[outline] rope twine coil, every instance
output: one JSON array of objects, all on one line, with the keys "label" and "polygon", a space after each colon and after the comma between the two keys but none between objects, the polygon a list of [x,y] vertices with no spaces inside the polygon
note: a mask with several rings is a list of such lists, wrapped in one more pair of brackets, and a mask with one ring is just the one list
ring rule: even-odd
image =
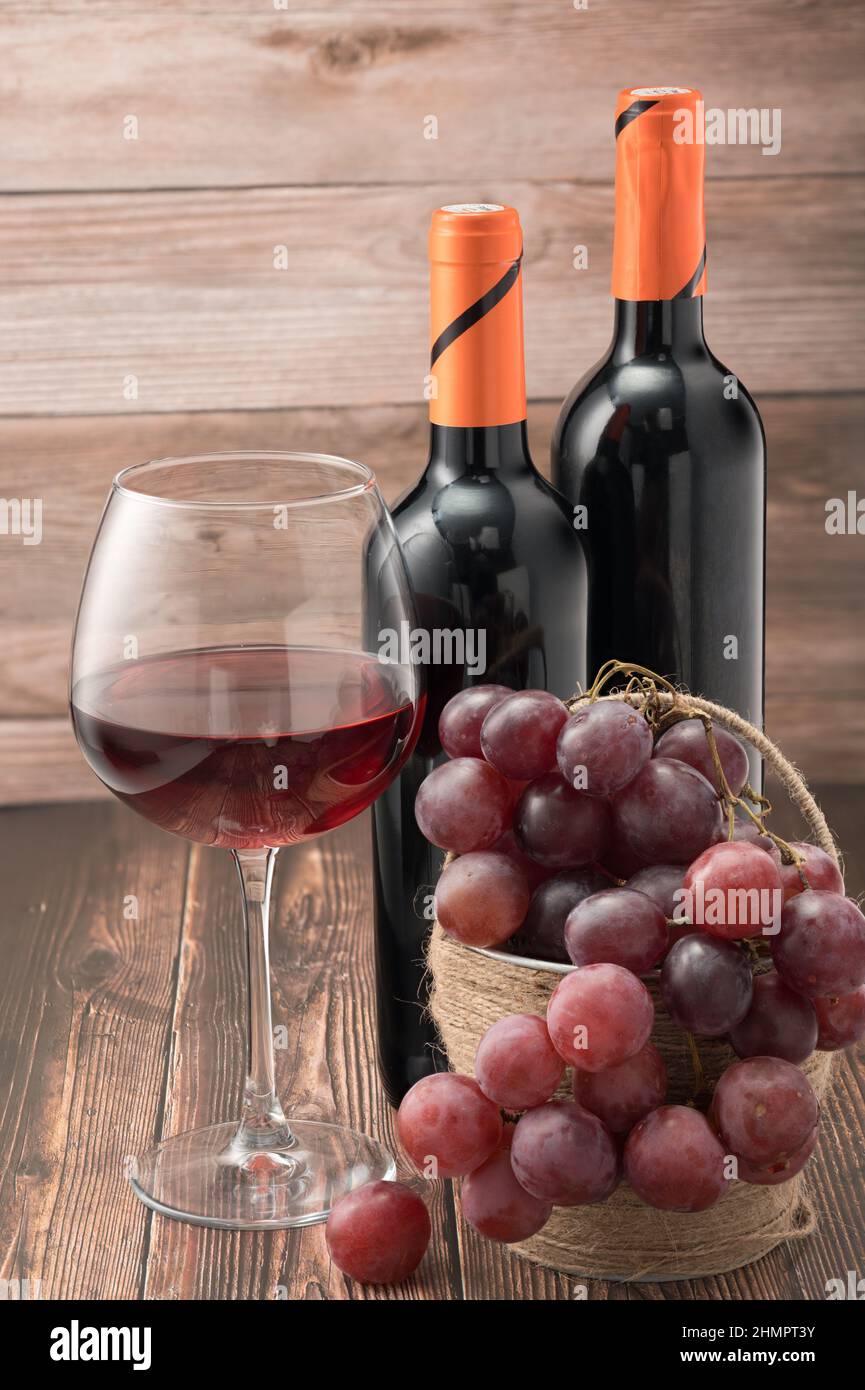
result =
[{"label": "rope twine coil", "polygon": [[[719,1203],[703,1213],[664,1212],[644,1205],[624,1181],[603,1204],[556,1209],[540,1233],[509,1248],[534,1262],[580,1276],[633,1281],[697,1277],[727,1273],[763,1256],[785,1240],[805,1238],[815,1230],[816,1219],[805,1172],[776,1187],[734,1182]],[[427,951],[430,980],[429,1008],[453,1069],[473,1076],[475,1052],[484,1032],[505,1014],[527,1012],[545,1016],[551,991],[562,976],[561,968],[529,966],[501,951],[481,952],[459,943],[435,922]],[[733,711],[705,699],[680,692],[642,669],[611,662],[589,691],[567,703],[572,711],[593,699],[620,699],[640,709],[658,732],[682,718],[702,718],[729,814],[737,802],[758,824],[772,807],[748,787],[742,799],[732,796],[723,776],[710,724],[718,725],[754,746],[808,824],[816,842],[840,867],[839,855],[826,820],[796,768],[766,736]],[[655,1024],[651,1039],[665,1060],[669,1081],[668,1103],[694,1103],[696,1071],[699,1089],[711,1090],[726,1068],[738,1059],[725,1039],[699,1039],[696,1067],[692,1039],[672,1023],[661,1000],[658,971],[644,980],[655,1005]],[[822,1106],[832,1084],[836,1054],[815,1052],[801,1065]],[[632,676],[624,690],[602,696],[603,683],[619,671]],[[798,862],[798,855],[765,826],[787,862]],[[557,1094],[571,1096],[569,1073]],[[759,807],[756,815],[748,808],[747,799]]]}]

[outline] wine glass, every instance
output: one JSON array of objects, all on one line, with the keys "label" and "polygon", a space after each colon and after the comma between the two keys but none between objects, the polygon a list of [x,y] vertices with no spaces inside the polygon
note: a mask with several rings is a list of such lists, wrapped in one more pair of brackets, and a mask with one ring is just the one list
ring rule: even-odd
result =
[{"label": "wine glass", "polygon": [[75,734],[90,767],[118,798],[152,822],[185,839],[231,851],[241,880],[248,959],[248,1049],[246,1085],[239,1119],[169,1137],[130,1163],[130,1181],[140,1200],[161,1213],[203,1225],[240,1229],[300,1226],[323,1220],[340,1195],[364,1182],[394,1176],[393,1158],[375,1139],[333,1124],[287,1119],[275,1091],[267,921],[276,851],[340,826],[364,810],[395,777],[415,743],[424,709],[419,667],[365,630],[362,575],[372,564],[396,633],[414,627],[413,596],[393,525],[371,471],[344,458],[298,453],[238,453],[157,460],[125,469],[114,481],[90,557],[74,633],[70,701]]}]

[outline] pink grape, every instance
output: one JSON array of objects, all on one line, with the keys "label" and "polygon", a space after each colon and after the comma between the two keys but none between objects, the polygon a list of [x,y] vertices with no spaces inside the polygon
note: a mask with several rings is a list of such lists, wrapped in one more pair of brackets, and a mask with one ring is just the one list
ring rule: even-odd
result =
[{"label": "pink grape", "polygon": [[556,773],[551,773],[531,783],[521,797],[514,814],[514,827],[518,843],[528,855],[539,863],[554,870],[583,867],[600,861],[608,840],[610,824],[610,813],[607,803],[570,789]]},{"label": "pink grape", "polygon": [[562,701],[548,692],[537,690],[516,693],[495,705],[484,721],[481,733],[481,746],[485,759],[506,777],[514,779],[532,780],[542,776],[555,767],[558,733],[567,718],[567,710]]},{"label": "pink grape", "polygon": [[535,889],[523,924],[510,942],[508,949],[520,955],[553,962],[566,963],[568,959],[564,944],[564,927],[568,915],[581,901],[609,886],[609,880],[596,869],[586,869],[565,871],[549,878]]},{"label": "pink grape", "polygon": [[865,1036],[865,984],[851,993],[835,997],[817,998],[813,1000],[818,1022],[818,1035],[816,1046],[821,1051],[834,1051],[853,1046]]},{"label": "pink grape", "polygon": [[624,1152],[624,1171],[626,1179],[638,1196],[648,1205],[662,1210],[692,1212],[703,1211],[714,1205],[727,1189],[724,1149],[704,1116],[689,1106],[666,1105],[655,1110],[638,1123],[627,1139]]},{"label": "pink grape", "polygon": [[652,732],[645,718],[621,700],[602,700],[579,708],[564,724],[558,736],[557,760],[560,773],[568,785],[594,796],[605,797],[623,788],[652,757]]},{"label": "pink grape", "polygon": [[627,880],[626,886],[629,890],[639,892],[650,898],[659,908],[667,919],[672,919],[676,905],[675,893],[681,888],[687,866],[674,864],[656,864],[639,870]]},{"label": "pink grape", "polygon": [[564,1077],[565,1065],[550,1039],[544,1019],[532,1014],[522,1013],[508,1015],[500,1019],[485,1032],[478,1046],[475,1059],[475,1076],[482,1091],[491,1100],[508,1111],[519,1112],[539,1105],[550,1099]]},{"label": "pink grape", "polygon": [[441,874],[435,892],[436,915],[443,929],[465,944],[477,947],[495,947],[514,935],[524,919],[531,900],[528,884],[519,868],[506,855],[488,851],[478,851],[461,856],[450,863]]},{"label": "pink grape", "polygon": [[616,1066],[597,1072],[574,1070],[573,1081],[574,1097],[578,1104],[598,1116],[613,1134],[625,1134],[650,1112],[664,1103],[667,1093],[667,1071],[660,1053],[651,1043],[647,1043],[638,1053]]},{"label": "pink grape", "polygon": [[397,1129],[403,1148],[418,1168],[428,1176],[445,1178],[465,1175],[481,1165],[496,1149],[502,1137],[502,1122],[497,1106],[486,1097],[474,1079],[446,1072],[427,1075],[413,1085],[402,1100],[397,1116]]},{"label": "pink grape", "polygon": [[721,808],[717,795],[707,780],[691,766],[683,762],[654,756],[627,786],[612,798],[614,839],[621,839],[625,847],[648,863],[668,863],[678,859],[690,862],[717,840],[721,825]]},{"label": "pink grape", "polygon": [[783,908],[780,934],[771,940],[771,949],[776,969],[790,987],[809,996],[827,997],[851,993],[865,983],[865,918],[855,903],[837,893],[823,890],[809,890],[791,898]]},{"label": "pink grape", "polygon": [[[803,842],[791,842],[791,848],[797,851],[805,859],[804,870],[810,889],[828,891],[844,895],[844,880],[838,867],[826,852],[817,846]],[[782,864],[780,869],[785,901],[805,891],[797,866]]]},{"label": "pink grape", "polygon": [[514,1173],[521,1186],[538,1199],[559,1206],[574,1206],[602,1201],[615,1189],[619,1174],[618,1157],[614,1140],[604,1124],[597,1117],[570,1100],[554,1100],[527,1112],[518,1121],[511,1148],[511,1160]]},{"label": "pink grape", "polygon": [[510,1152],[506,1148],[496,1152],[483,1164],[463,1179],[460,1196],[462,1212],[467,1223],[486,1238],[507,1243],[525,1239],[539,1231],[546,1223],[552,1211],[552,1204],[533,1196],[518,1181],[513,1170]]},{"label": "pink grape", "polygon": [[797,1066],[777,1057],[750,1057],[733,1064],[724,1072],[716,1086],[711,1109],[714,1122],[728,1151],[756,1168],[765,1168],[798,1153],[809,1140],[819,1120],[819,1105],[808,1080]]},{"label": "pink grape", "polygon": [[667,950],[668,936],[666,920],[662,912],[650,898],[625,888],[610,888],[588,897],[570,912],[565,925],[564,939],[569,958],[577,966],[607,962],[624,967],[638,975],[648,973]]},{"label": "pink grape", "polygon": [[[720,791],[717,774],[710,751],[705,727],[700,719],[692,718],[679,721],[662,734],[655,745],[654,757],[674,759],[687,763],[701,773],[716,791]],[[715,725],[713,730],[723,772],[733,794],[738,796],[747,781],[749,774],[748,754],[738,739],[726,730]]]},{"label": "pink grape", "polygon": [[756,936],[771,929],[780,918],[783,897],[780,872],[770,856],[754,844],[733,841],[714,844],[705,850],[687,869],[683,881],[685,911],[692,922],[714,936],[724,939],[734,939]]},{"label": "pink grape", "polygon": [[331,1257],[338,1268],[345,1274],[361,1283],[378,1284],[393,1284],[408,1278],[417,1268],[428,1246],[431,1235],[431,1222],[426,1206],[421,1197],[406,1184],[392,1181],[375,1181],[352,1190],[338,1201],[331,1211],[326,1224],[326,1240]]},{"label": "pink grape", "polygon": [[481,727],[486,716],[492,708],[513,693],[508,687],[494,684],[476,686],[460,691],[445,704],[439,719],[438,731],[440,744],[450,758],[471,757],[479,759],[483,757],[480,740]]},{"label": "pink grape", "polygon": [[425,837],[436,846],[459,854],[488,849],[503,835],[509,824],[511,809],[510,793],[506,779],[494,769],[478,759],[462,757],[446,763],[433,770],[422,782],[415,800],[415,814],[418,825]]},{"label": "pink grape", "polygon": [[566,1062],[580,1069],[593,1072],[618,1065],[641,1050],[649,1039],[654,1019],[654,1008],[651,997],[645,986],[634,974],[615,964],[600,963],[584,966],[564,977],[553,992],[547,1008],[547,1026],[555,1048]]},{"label": "pink grape", "polygon": [[712,938],[701,932],[691,932],[673,944],[664,961],[661,972],[661,993],[668,1013],[676,1025],[686,1031],[706,1037],[722,1036],[738,1025],[750,1009],[753,992],[752,968],[739,946],[732,942]]},{"label": "pink grape", "polygon": [[819,1137],[819,1124],[814,1129],[803,1147],[795,1154],[762,1168],[753,1166],[741,1158],[737,1159],[738,1179],[752,1185],[773,1186],[789,1181],[801,1171],[814,1151]]},{"label": "pink grape", "polygon": [[740,1058],[755,1056],[776,1056],[792,1063],[800,1063],[810,1056],[817,1043],[817,1014],[812,1001],[790,989],[774,971],[755,977],[753,984],[753,997],[748,1013],[730,1032],[729,1041]]}]

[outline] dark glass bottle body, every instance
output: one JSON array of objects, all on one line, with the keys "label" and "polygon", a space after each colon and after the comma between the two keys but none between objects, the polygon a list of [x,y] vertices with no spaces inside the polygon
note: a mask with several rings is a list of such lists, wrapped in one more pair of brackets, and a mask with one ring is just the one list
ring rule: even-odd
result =
[{"label": "dark glass bottle body", "polygon": [[[760,416],[748,392],[710,352],[703,335],[702,296],[642,303],[616,300],[615,338],[605,358],[587,374],[565,401],[552,440],[552,481],[572,504],[585,506],[588,573],[587,663],[590,676],[610,657],[639,663],[762,724],[764,675],[765,441]],[[761,767],[754,755],[751,780],[758,787]]]},{"label": "dark glass bottle body", "polygon": [[[420,625],[427,631],[472,632],[485,646],[484,670],[469,670],[463,662],[427,666],[427,702],[423,729],[415,752],[401,774],[373,807],[379,1065],[386,1093],[393,1104],[422,1076],[445,1064],[424,1009],[424,948],[432,920],[432,895],[443,857],[418,831],[413,803],[420,783],[442,758],[437,731],[440,712],[449,698],[466,686],[496,682],[513,688],[546,688],[565,698],[585,679],[585,564],[582,540],[574,529],[571,509],[537,472],[529,456],[525,421],[494,427],[461,428],[432,424],[429,463],[420,481],[393,508],[394,521],[415,591]],[[374,550],[367,558],[368,645],[374,650],[388,617]]]}]

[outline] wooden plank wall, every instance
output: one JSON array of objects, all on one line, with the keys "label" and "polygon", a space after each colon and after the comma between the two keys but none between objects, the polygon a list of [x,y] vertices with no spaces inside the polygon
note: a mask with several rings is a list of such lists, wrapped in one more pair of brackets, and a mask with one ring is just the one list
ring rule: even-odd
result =
[{"label": "wooden plank wall", "polygon": [[[446,0],[431,9],[408,0],[303,0],[46,0],[0,0],[0,325],[0,497],[42,497],[45,533],[39,547],[0,535],[0,801],[60,800],[98,793],[68,733],[65,710],[68,639],[85,559],[111,475],[148,455],[236,447],[317,448],[357,456],[377,468],[392,499],[423,467],[426,334],[425,233],[430,210],[440,202],[483,198],[516,203],[525,221],[527,350],[532,446],[542,467],[559,400],[608,342],[613,153],[610,112],[619,86],[679,83],[700,86],[709,106],[781,108],[782,152],[771,158],[752,146],[709,148],[710,291],[705,316],[711,345],[754,391],[765,417],[770,450],[768,728],[815,781],[862,781],[864,737],[862,620],[865,538],[825,535],[825,502],[860,484],[865,382],[863,170],[860,90],[865,12],[858,0],[760,0],[732,7],[727,0],[592,0],[580,11],[568,0]],[[588,246],[588,270],[572,268],[574,245]]]}]

